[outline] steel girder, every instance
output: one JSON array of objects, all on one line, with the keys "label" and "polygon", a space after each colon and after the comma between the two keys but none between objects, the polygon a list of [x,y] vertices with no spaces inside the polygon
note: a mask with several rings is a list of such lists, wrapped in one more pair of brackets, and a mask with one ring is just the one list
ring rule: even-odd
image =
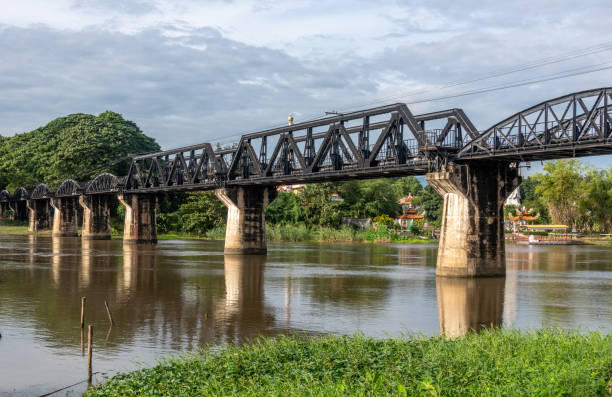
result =
[{"label": "steel girder", "polygon": [[51,191],[46,184],[42,183],[39,183],[33,190],[29,198],[33,200],[46,199],[50,198],[52,196],[52,192]]},{"label": "steel girder", "polygon": [[612,153],[611,127],[612,123],[612,88],[600,88],[571,94],[543,102],[517,113],[486,130],[475,139],[463,147],[456,157],[460,160],[479,159],[485,158],[521,161],[540,160],[556,158],[595,155]]},{"label": "steel girder", "polygon": [[66,197],[77,196],[81,194],[83,190],[79,183],[71,179],[69,179],[64,181],[59,185],[54,194],[55,197]]},{"label": "steel girder", "polygon": [[97,176],[92,180],[86,183],[84,189],[84,194],[100,194],[118,192],[120,189],[120,181],[116,176],[109,173],[104,173]]},{"label": "steel girder", "polygon": [[[420,175],[428,171],[429,151],[443,148],[457,151],[463,142],[461,135],[463,130],[469,137],[476,136],[476,130],[462,110],[456,109],[416,116],[412,114],[405,104],[394,104],[320,119],[244,135],[234,148],[213,150],[211,145],[207,143],[142,156],[134,157],[123,187],[125,191],[205,190],[225,186],[250,184],[259,185],[274,185],[299,182],[350,179],[355,177],[371,178],[383,175]],[[425,130],[425,122],[436,121],[445,128]]]},{"label": "steel girder", "polygon": [[226,157],[233,152],[220,150],[216,154],[209,143],[202,144],[140,156],[134,157],[123,186],[125,190],[135,190],[184,187],[191,186],[214,186],[227,170]]}]

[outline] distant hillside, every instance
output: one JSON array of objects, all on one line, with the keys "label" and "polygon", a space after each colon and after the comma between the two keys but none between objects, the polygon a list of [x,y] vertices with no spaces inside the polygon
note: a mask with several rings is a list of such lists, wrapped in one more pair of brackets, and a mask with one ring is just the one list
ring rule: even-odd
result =
[{"label": "distant hillside", "polygon": [[127,155],[156,151],[161,149],[154,139],[145,135],[134,122],[126,120],[119,114],[107,111],[97,116],[86,114],[73,114],[55,119],[45,126],[29,132],[18,134],[12,137],[0,137],[0,188],[7,188],[12,191],[17,187],[44,182],[53,187],[69,177],[81,181],[87,180],[101,172],[110,172],[119,176],[127,174],[130,160],[124,159]]}]

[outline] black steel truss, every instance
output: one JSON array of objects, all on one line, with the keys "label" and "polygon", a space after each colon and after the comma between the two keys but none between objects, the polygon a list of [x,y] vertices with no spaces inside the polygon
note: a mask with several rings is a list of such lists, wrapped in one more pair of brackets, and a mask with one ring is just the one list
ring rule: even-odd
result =
[{"label": "black steel truss", "polygon": [[40,183],[35,187],[30,195],[29,199],[35,200],[44,199],[50,198],[52,196],[52,192],[51,191],[46,184],[42,183]]},{"label": "black steel truss", "polygon": [[517,113],[488,129],[462,148],[458,155],[458,159],[501,158],[521,161],[542,160],[553,158],[585,156],[612,153],[612,116],[612,88],[600,88],[567,95],[544,102]]},{"label": "black steel truss", "polygon": [[[52,193],[45,184],[38,185],[32,192],[33,199],[119,192],[152,192],[170,190],[204,190],[237,185],[269,185],[408,175],[420,175],[440,169],[448,162],[487,158],[513,162],[612,153],[612,88],[602,88],[571,94],[538,104],[514,115],[480,133],[461,109],[452,109],[413,116],[405,104],[395,104],[343,114],[244,135],[234,148],[216,150],[208,143],[134,157],[127,176],[121,178],[105,173],[82,185],[72,180],[66,180]],[[7,191],[0,192],[0,202],[25,200],[31,197],[23,186],[11,197]]]},{"label": "black steel truss", "polygon": [[74,196],[82,194],[82,189],[79,183],[71,179],[69,179],[62,182],[56,190],[54,194],[55,197],[67,197]]}]

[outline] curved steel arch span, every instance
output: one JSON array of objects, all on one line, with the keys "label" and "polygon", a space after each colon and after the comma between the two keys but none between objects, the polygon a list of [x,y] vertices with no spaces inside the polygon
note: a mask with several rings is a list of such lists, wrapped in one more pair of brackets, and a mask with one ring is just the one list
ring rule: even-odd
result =
[{"label": "curved steel arch span", "polygon": [[612,87],[606,87],[573,93],[543,102],[519,112],[492,126],[462,148],[457,157],[462,160],[473,159],[502,159],[524,161],[606,154],[612,153]]},{"label": "curved steel arch span", "polygon": [[81,186],[77,182],[72,179],[67,179],[61,183],[55,192],[55,197],[67,197],[71,196],[80,195],[82,191]]},{"label": "curved steel arch span", "polygon": [[13,200],[16,201],[24,201],[28,199],[29,197],[29,195],[27,189],[23,187],[19,187],[15,192],[13,196]]},{"label": "curved steel arch span", "polygon": [[43,183],[39,183],[33,190],[29,198],[33,200],[50,198],[49,197],[51,196],[51,191],[46,184]]},{"label": "curved steel arch span", "polygon": [[92,180],[86,184],[85,189],[85,194],[95,194],[116,192],[119,191],[119,179],[115,175],[108,173],[103,173],[98,175]]}]

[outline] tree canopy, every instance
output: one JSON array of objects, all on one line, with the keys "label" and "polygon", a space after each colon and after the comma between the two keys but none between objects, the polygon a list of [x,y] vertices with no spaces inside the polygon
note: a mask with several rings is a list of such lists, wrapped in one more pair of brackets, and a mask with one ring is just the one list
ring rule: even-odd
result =
[{"label": "tree canopy", "polygon": [[20,186],[29,186],[42,182],[54,186],[69,178],[81,181],[87,180],[102,172],[108,172],[121,176],[127,173],[130,162],[128,155],[157,151],[160,147],[153,138],[146,136],[134,122],[126,120],[119,114],[107,111],[96,116],[87,114],[73,114],[55,119],[46,125],[35,130],[0,139],[0,187],[14,190]]}]

